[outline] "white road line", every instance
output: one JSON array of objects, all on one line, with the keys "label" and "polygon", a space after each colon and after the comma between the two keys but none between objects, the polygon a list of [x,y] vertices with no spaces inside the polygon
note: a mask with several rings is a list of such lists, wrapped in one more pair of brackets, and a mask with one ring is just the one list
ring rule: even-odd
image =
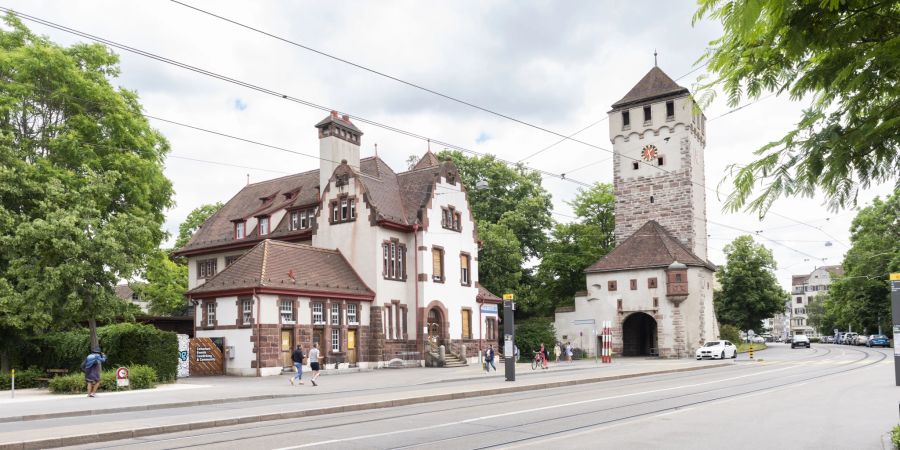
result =
[{"label": "white road line", "polygon": [[359,436],[321,441],[294,446],[280,448],[275,450],[290,450],[329,444],[333,444],[414,432],[442,428],[497,418],[542,411],[617,399],[635,396],[708,385],[787,370],[800,366],[789,366],[755,373],[701,383],[631,393],[572,402],[504,413],[477,417],[451,422],[434,425]]}]

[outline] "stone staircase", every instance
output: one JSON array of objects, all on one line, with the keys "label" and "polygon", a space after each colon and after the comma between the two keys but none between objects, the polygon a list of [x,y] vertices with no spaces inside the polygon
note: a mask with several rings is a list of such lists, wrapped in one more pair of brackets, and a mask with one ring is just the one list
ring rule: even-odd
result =
[{"label": "stone staircase", "polygon": [[448,368],[457,367],[463,367],[467,365],[466,361],[457,356],[453,354],[448,352],[445,356],[444,367]]}]

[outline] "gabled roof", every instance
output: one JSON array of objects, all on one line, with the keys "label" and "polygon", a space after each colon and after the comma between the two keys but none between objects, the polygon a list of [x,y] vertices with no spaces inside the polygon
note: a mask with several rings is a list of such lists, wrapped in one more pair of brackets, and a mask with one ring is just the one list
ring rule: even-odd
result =
[{"label": "gabled roof", "polygon": [[827,271],[832,276],[843,276],[844,274],[844,270],[842,266],[840,265],[833,265],[829,266],[823,266],[818,268]]},{"label": "gabled roof", "polygon": [[810,276],[811,275],[793,275],[792,278],[792,286],[798,286],[806,284]]},{"label": "gabled roof", "polygon": [[262,290],[291,291],[314,295],[318,293],[324,295],[333,294],[372,298],[375,294],[362,280],[339,251],[318,248],[303,244],[298,244],[266,239],[200,286],[188,291],[188,295],[200,297],[215,293],[257,289]]},{"label": "gabled roof", "polygon": [[348,115],[339,116],[336,111],[332,111],[327,117],[323,119],[314,126],[317,128],[321,128],[330,123],[335,123],[343,127],[358,133],[363,134],[361,130],[354,125],[351,121]]},{"label": "gabled roof", "polygon": [[617,109],[627,106],[671,96],[673,97],[689,93],[688,89],[680,86],[658,67],[654,66],[624,97],[612,105],[612,109]]},{"label": "gabled roof", "polygon": [[429,150],[428,150],[419,161],[415,165],[412,170],[415,170],[434,166],[439,165],[440,162],[434,154]]},{"label": "gabled roof", "polygon": [[477,282],[475,284],[478,290],[478,293],[475,299],[482,302],[491,303],[501,303],[502,299],[496,295],[492,293]]},{"label": "gabled roof", "polygon": [[667,267],[675,261],[690,266],[705,267],[713,271],[717,268],[712,264],[700,258],[675,238],[663,227],[651,219],[618,246],[594,264],[585,270],[586,273],[604,272],[635,269]]}]

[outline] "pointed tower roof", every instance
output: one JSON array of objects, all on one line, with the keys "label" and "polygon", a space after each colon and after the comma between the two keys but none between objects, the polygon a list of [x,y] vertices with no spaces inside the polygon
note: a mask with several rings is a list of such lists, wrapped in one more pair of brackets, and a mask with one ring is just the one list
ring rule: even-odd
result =
[{"label": "pointed tower roof", "polygon": [[680,86],[658,67],[654,66],[624,97],[612,105],[613,110],[650,100],[660,99],[664,97],[676,96],[689,93],[688,89]]},{"label": "pointed tower roof", "polygon": [[420,169],[435,166],[439,166],[440,162],[436,156],[429,149],[417,163],[412,170],[416,170]]},{"label": "pointed tower roof", "polygon": [[676,261],[688,266],[703,267],[716,271],[715,266],[699,257],[674,237],[663,227],[655,221],[651,220],[647,222],[613,250],[587,269],[585,273],[606,272],[625,270],[655,268],[665,268]]}]

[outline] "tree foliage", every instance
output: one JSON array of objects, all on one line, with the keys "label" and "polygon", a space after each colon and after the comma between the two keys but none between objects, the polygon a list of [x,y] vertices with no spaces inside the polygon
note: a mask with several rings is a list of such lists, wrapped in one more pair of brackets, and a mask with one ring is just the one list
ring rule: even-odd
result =
[{"label": "tree foliage", "polygon": [[784,196],[812,196],[819,189],[824,192],[832,209],[855,205],[857,188],[896,179],[900,169],[900,12],[896,2],[875,0],[831,0],[815,1],[793,0],[700,0],[694,22],[707,17],[721,22],[724,32],[701,59],[715,76],[707,88],[718,86],[725,90],[730,106],[737,106],[743,98],[758,99],[766,92],[787,93],[793,100],[812,99],[795,127],[782,138],[757,149],[758,159],[745,166],[732,166],[734,190],[726,202],[726,208],[732,210],[747,209],[763,215],[777,198]]},{"label": "tree foliage", "polygon": [[744,235],[737,238],[723,248],[728,262],[715,273],[722,289],[714,291],[714,303],[717,316],[721,323],[737,326],[740,330],[760,330],[762,320],[772,316],[782,310],[789,295],[779,285],[774,273],[776,266],[772,253],[763,246],[754,242],[751,236]]},{"label": "tree foliage", "polygon": [[221,201],[214,204],[205,204],[198,207],[191,211],[185,220],[179,226],[179,233],[173,248],[178,249],[183,247],[188,243],[195,232],[214,214],[224,205]]},{"label": "tree foliage", "polygon": [[900,190],[896,190],[887,200],[874,199],[871,205],[861,210],[854,219],[851,226],[851,247],[846,254],[843,261],[844,275],[836,279],[829,288],[828,299],[825,304],[826,329],[836,328],[847,331],[852,325],[853,330],[875,332],[878,328],[880,317],[883,330],[890,326],[891,311],[889,273],[900,272]]},{"label": "tree foliage", "polygon": [[163,159],[169,147],[162,135],[148,125],[135,92],[114,88],[108,80],[118,74],[118,57],[102,45],[77,44],[64,48],[33,34],[13,16],[5,17],[6,27],[0,31],[0,204],[0,332],[4,345],[24,334],[34,334],[87,319],[112,317],[125,307],[112,290],[118,280],[131,278],[163,240],[163,211],[171,205],[172,186],[163,173]]}]

